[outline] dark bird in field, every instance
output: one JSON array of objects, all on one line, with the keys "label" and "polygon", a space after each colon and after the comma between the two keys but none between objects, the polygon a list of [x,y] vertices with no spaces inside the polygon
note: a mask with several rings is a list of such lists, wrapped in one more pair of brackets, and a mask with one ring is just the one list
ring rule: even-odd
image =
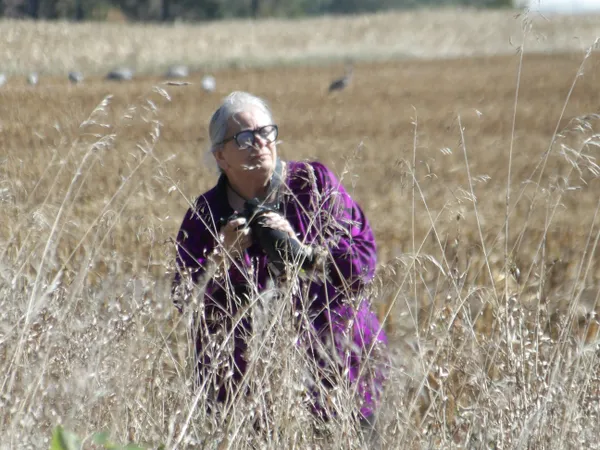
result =
[{"label": "dark bird in field", "polygon": [[353,70],[353,65],[347,65],[345,75],[342,77],[333,81],[329,87],[329,92],[337,91],[342,90],[347,87],[350,83],[352,78]]},{"label": "dark bird in field", "polygon": [[75,84],[82,82],[84,78],[82,73],[77,71],[71,71],[68,73],[68,77],[69,81]]},{"label": "dark bird in field", "polygon": [[122,81],[129,81],[133,79],[133,72],[131,69],[123,67],[124,68],[119,68],[112,71],[107,74],[106,78],[107,80]]}]

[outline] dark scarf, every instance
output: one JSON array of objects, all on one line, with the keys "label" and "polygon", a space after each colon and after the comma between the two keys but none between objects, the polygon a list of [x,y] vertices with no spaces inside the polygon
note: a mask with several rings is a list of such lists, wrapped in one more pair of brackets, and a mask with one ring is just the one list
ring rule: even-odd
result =
[{"label": "dark scarf", "polygon": [[[270,180],[264,200],[254,199],[247,200],[247,203],[259,204],[281,212],[282,198],[282,189],[280,189],[282,183],[283,169],[283,164],[278,157],[274,172]],[[219,178],[217,185],[217,196],[218,200],[223,207],[221,215],[218,219],[219,227],[223,227],[234,213],[233,209],[229,203],[227,193],[228,179],[223,172]],[[244,298],[242,293],[246,292],[248,287],[244,285],[240,285],[236,287],[237,297]],[[276,273],[277,269],[275,268]]]},{"label": "dark scarf", "polygon": [[[283,181],[282,177],[283,173],[283,164],[280,158],[277,158],[275,169],[270,181],[265,198],[266,199],[259,203],[280,211],[282,194],[280,187]],[[227,192],[228,180],[226,174],[222,173],[219,178],[217,184],[217,195],[219,202],[223,202],[226,217],[232,214],[233,210],[228,202]]]}]

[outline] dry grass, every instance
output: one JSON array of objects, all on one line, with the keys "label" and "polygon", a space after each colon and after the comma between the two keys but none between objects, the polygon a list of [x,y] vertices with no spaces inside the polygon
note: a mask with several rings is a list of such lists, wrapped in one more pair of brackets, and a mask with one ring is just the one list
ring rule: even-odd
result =
[{"label": "dry grass", "polygon": [[[379,60],[393,58],[437,58],[514,53],[522,43],[531,51],[542,52],[584,50],[593,43],[600,31],[597,16],[588,15],[576,17],[562,16],[546,17],[533,13],[526,21],[519,11],[497,11],[448,9],[385,13],[363,16],[314,18],[301,20],[234,21],[202,24],[157,25],[117,23],[99,23],[69,24],[54,22],[1,21],[0,29],[0,70],[16,75],[35,70],[43,74],[61,75],[72,69],[82,70],[86,73],[103,74],[119,65],[127,65],[144,74],[158,73],[170,64],[186,63],[196,70],[211,70],[216,67],[271,65],[283,63],[319,64],[351,57],[360,59]],[[522,34],[525,27],[531,31],[526,37]]]},{"label": "dry grass", "polygon": [[[217,71],[218,92],[210,96],[199,89],[199,76],[192,76],[190,86],[161,86],[158,78],[143,78],[132,84],[111,84],[95,78],[73,88],[58,78],[45,79],[36,89],[21,85],[0,90],[0,333],[0,423],[3,448],[41,448],[59,421],[83,435],[105,428],[117,439],[193,447],[201,440],[228,442],[237,446],[313,447],[334,442],[361,447],[352,417],[342,415],[338,423],[316,430],[295,394],[300,354],[290,350],[288,323],[273,323],[258,351],[256,389],[263,389],[265,403],[240,402],[226,423],[204,416],[201,397],[190,395],[191,376],[185,323],[175,316],[167,293],[173,265],[173,238],[189,201],[214,183],[215,175],[204,165],[205,123],[221,97],[236,88],[264,96],[275,108],[285,159],[318,158],[334,168],[365,209],[377,234],[381,265],[376,286],[378,307],[392,342],[393,370],[379,422],[386,447],[553,448],[593,448],[597,443],[600,386],[597,319],[600,276],[597,247],[600,235],[598,145],[598,55],[578,52],[546,55],[520,54],[429,61],[367,62],[356,65],[354,82],[347,91],[329,96],[325,88],[342,67],[280,67]],[[247,414],[261,418],[272,434],[254,434]],[[432,24],[448,12],[400,16]],[[102,52],[88,66],[99,71]],[[481,42],[463,41],[462,47],[476,48]],[[69,60],[48,67],[68,67]],[[456,35],[466,27],[454,23]],[[150,27],[131,27],[134,34]],[[337,401],[348,401],[343,390]]]}]

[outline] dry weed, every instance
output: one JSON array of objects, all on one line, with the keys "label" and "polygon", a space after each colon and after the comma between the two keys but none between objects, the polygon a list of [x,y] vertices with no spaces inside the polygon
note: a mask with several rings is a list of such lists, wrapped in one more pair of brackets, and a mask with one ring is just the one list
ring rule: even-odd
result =
[{"label": "dry weed", "polygon": [[[325,89],[335,67],[304,67],[222,71],[218,96],[234,88],[249,90],[271,101],[282,132],[284,158],[318,158],[333,167],[365,209],[377,234],[381,264],[374,290],[379,312],[391,339],[392,366],[377,426],[384,448],[460,447],[477,448],[595,448],[599,429],[598,271],[599,207],[597,57],[594,53],[546,56],[526,54],[520,64],[520,56],[356,65],[354,85],[340,95],[326,97]],[[47,448],[52,427],[61,422],[82,436],[108,429],[114,439],[181,448],[221,445],[235,448],[365,446],[353,415],[343,414],[331,424],[316,423],[303,404],[303,355],[292,345],[294,333],[285,304],[255,299],[264,327],[251,340],[255,376],[250,380],[257,397],[236,400],[222,420],[205,414],[203,390],[194,391],[188,316],[177,316],[168,293],[173,272],[173,238],[186,207],[216,179],[201,160],[207,138],[204,124],[219,100],[199,92],[195,85],[154,88],[157,79],[143,79],[131,85],[111,85],[93,80],[85,89],[55,86],[34,91],[16,88],[2,90],[0,154],[0,421],[3,448]],[[350,403],[347,390],[341,389],[335,401],[343,412]],[[515,110],[515,74],[521,74]]]}]

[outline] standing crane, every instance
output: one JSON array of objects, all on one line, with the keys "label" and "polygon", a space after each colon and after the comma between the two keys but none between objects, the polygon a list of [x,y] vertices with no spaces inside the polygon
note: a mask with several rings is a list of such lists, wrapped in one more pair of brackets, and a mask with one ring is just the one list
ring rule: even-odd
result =
[{"label": "standing crane", "polygon": [[350,83],[352,78],[353,71],[353,67],[351,64],[347,64],[346,68],[345,75],[335,80],[330,84],[329,88],[329,92],[337,91],[342,90],[347,87]]},{"label": "standing crane", "polygon": [[68,74],[68,78],[70,82],[76,84],[82,82],[84,78],[82,73],[77,71],[70,71]]}]

